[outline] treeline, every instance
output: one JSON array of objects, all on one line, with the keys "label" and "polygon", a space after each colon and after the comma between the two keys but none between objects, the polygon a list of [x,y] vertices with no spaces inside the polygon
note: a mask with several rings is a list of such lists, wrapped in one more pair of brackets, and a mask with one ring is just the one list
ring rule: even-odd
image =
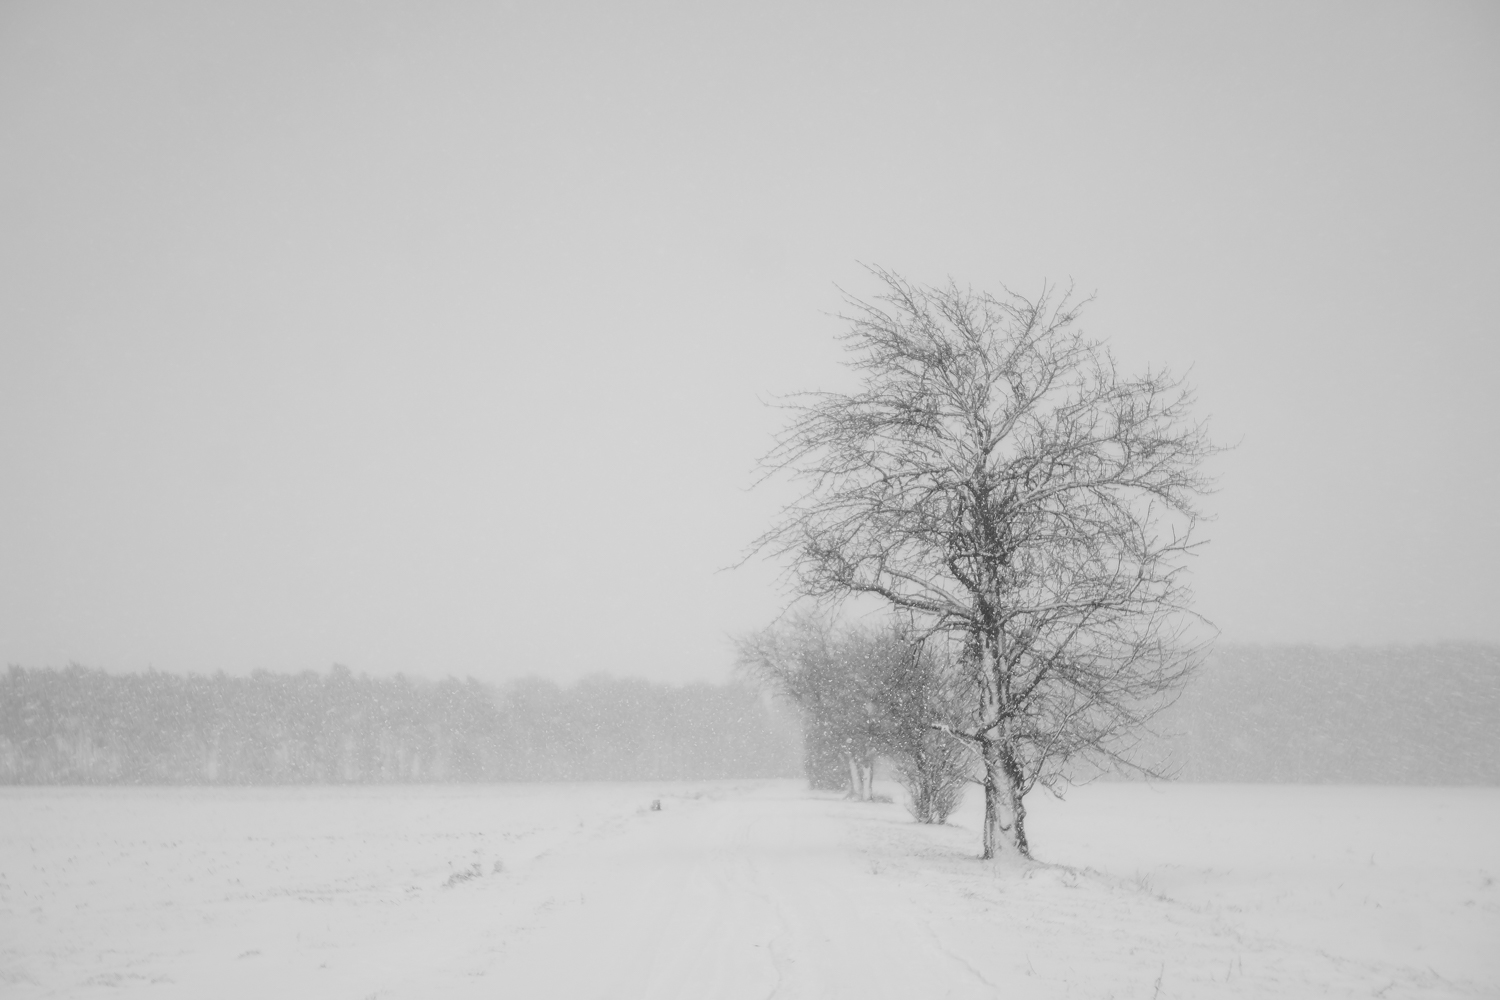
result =
[{"label": "treeline", "polygon": [[1218,648],[1194,677],[1177,703],[1157,720],[1155,727],[1165,737],[1146,748],[1149,752],[1169,755],[1183,781],[1411,784],[1500,784],[1500,646],[1457,643],[1405,646],[1326,648],[1307,646],[1225,646]]},{"label": "treeline", "polygon": [[[496,688],[476,681],[369,678],[338,667],[326,673],[183,676],[155,672],[115,675],[74,666],[63,670],[11,668],[0,677],[0,783],[244,784],[694,779],[807,775],[824,786],[850,785],[848,759],[876,752],[872,739],[850,742],[849,735],[882,734],[863,717],[830,730],[827,707],[806,697],[807,743],[789,705],[775,706],[748,684],[666,686],[598,676],[567,688],[532,678]],[[1392,647],[1220,646],[1154,727],[1161,735],[1138,750],[1149,759],[1165,758],[1183,781],[1414,784],[1500,784],[1500,647],[1483,643]],[[865,712],[882,701],[863,692],[853,703]]]},{"label": "treeline", "polygon": [[[1151,722],[1152,733],[1133,746],[1121,746],[1122,756],[1189,782],[1398,784],[1403,785],[1500,785],[1500,646],[1474,643],[1363,647],[1219,645],[1195,673],[1178,699]],[[973,722],[956,713],[937,664],[883,654],[870,636],[809,633],[798,638],[796,631],[783,629],[779,646],[773,632],[757,637],[742,650],[768,682],[800,704],[805,723],[805,770],[815,786],[857,789],[848,762],[879,753],[916,800],[914,771],[930,771],[939,778],[962,766],[971,780],[978,776],[971,759],[933,756],[935,751],[952,751],[952,741],[915,742],[910,738],[934,720],[962,729]],[[1100,773],[1091,764],[1070,772],[1075,781]],[[1131,778],[1136,772],[1125,766],[1117,774]]]},{"label": "treeline", "polygon": [[0,680],[0,784],[248,784],[693,779],[796,776],[800,769],[797,724],[749,686],[699,684],[676,687],[599,676],[566,688],[532,678],[498,688],[470,679],[437,681],[357,676],[339,666],[324,674],[176,675],[154,672],[116,675],[85,668],[27,670],[13,665]]}]

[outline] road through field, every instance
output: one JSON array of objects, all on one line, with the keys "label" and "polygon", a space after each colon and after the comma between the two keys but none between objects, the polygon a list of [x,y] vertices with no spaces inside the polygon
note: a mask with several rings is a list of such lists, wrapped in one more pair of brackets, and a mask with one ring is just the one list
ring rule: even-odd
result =
[{"label": "road through field", "polygon": [[1328,996],[1435,997],[1494,995],[1482,985],[1444,979],[1431,970],[1339,957],[1312,943],[1238,927],[1226,907],[1185,905],[1154,893],[1150,887],[1092,872],[1009,859],[987,865],[974,858],[974,830],[918,827],[899,808],[814,796],[794,787],[778,786],[668,802],[662,812],[647,812],[538,862],[511,882],[496,880],[472,886],[473,921],[462,940],[449,940],[451,959],[384,984],[380,996],[413,997],[440,995],[593,998],[879,998]]},{"label": "road through field", "polygon": [[[1500,997],[1500,848],[1500,790],[1093,787],[1067,803],[1035,806],[1041,861],[978,861],[973,801],[950,827],[918,826],[899,805],[859,803],[807,792],[799,782],[291,789],[0,789],[0,997],[217,998],[301,997],[400,1000],[489,998],[798,1000],[967,998]],[[1395,814],[1411,820],[1399,830],[1379,820]]]},{"label": "road through field", "polygon": [[[851,848],[848,816],[871,807],[792,794],[764,793],[705,802],[669,802],[667,809],[591,850],[567,859],[540,859],[534,887],[521,887],[523,920],[505,936],[489,968],[498,981],[549,995],[576,997],[850,997],[994,996],[996,984],[943,945],[925,914],[911,910],[901,886],[881,877],[877,856]],[[902,822],[888,813],[858,817],[881,826]]]}]

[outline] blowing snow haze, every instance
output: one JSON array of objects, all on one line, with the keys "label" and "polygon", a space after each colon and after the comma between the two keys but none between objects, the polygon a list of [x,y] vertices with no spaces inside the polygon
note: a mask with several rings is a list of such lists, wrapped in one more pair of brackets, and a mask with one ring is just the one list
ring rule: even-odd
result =
[{"label": "blowing snow haze", "polygon": [[674,682],[724,679],[735,655],[726,637],[760,627],[783,608],[773,564],[732,565],[791,495],[778,484],[750,491],[753,467],[784,415],[764,404],[789,391],[842,387],[838,288],[868,293],[867,261],[923,281],[1036,291],[1046,279],[1096,294],[1082,321],[1131,367],[1187,367],[1216,440],[1239,445],[1216,460],[1211,544],[1193,566],[1197,605],[1231,643],[1500,641],[1497,343],[1492,297],[1500,267],[1500,12],[1486,4],[1152,5],[1089,10],[1048,6],[465,4],[58,5],[15,2],[0,8],[0,659],[33,669],[78,663],[111,671],[302,671],[342,663],[372,675],[574,678],[599,671]]},{"label": "blowing snow haze", "polygon": [[[0,6],[0,986],[5,998],[144,997],[622,998],[1374,997],[1444,1000],[1500,995],[1500,461],[1500,327],[1500,6],[1484,2],[1195,4],[500,2],[6,3]],[[1185,781],[1086,781],[1104,770]]]}]

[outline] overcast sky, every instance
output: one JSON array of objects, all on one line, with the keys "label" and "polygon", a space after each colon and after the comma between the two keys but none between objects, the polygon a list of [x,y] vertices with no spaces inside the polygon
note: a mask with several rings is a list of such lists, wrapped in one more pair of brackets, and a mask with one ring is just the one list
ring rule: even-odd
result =
[{"label": "overcast sky", "polygon": [[787,494],[745,489],[781,415],[763,404],[780,392],[840,384],[836,287],[873,292],[863,261],[924,281],[1035,291],[1045,278],[1097,294],[1084,322],[1130,365],[1189,366],[1217,438],[1240,446],[1219,460],[1212,542],[1194,566],[1200,607],[1231,641],[1386,642],[1500,637],[1500,6],[1490,3],[1024,4],[11,3],[0,4],[0,663],[184,671],[321,670],[336,662],[376,674],[575,677],[600,670],[677,681],[727,677],[731,635],[767,623],[783,605],[769,564],[725,572]]}]

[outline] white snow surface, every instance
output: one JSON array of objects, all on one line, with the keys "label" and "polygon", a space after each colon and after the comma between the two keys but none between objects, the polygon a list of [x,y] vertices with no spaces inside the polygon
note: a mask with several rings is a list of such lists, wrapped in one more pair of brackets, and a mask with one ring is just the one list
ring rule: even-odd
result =
[{"label": "white snow surface", "polygon": [[1033,795],[1031,828],[1036,860],[977,861],[978,794],[947,827],[917,826],[899,805],[850,802],[787,782],[221,789],[0,788],[0,997],[630,998],[1245,997],[1500,997],[1500,789],[1098,784],[1072,791],[1065,803]]}]

